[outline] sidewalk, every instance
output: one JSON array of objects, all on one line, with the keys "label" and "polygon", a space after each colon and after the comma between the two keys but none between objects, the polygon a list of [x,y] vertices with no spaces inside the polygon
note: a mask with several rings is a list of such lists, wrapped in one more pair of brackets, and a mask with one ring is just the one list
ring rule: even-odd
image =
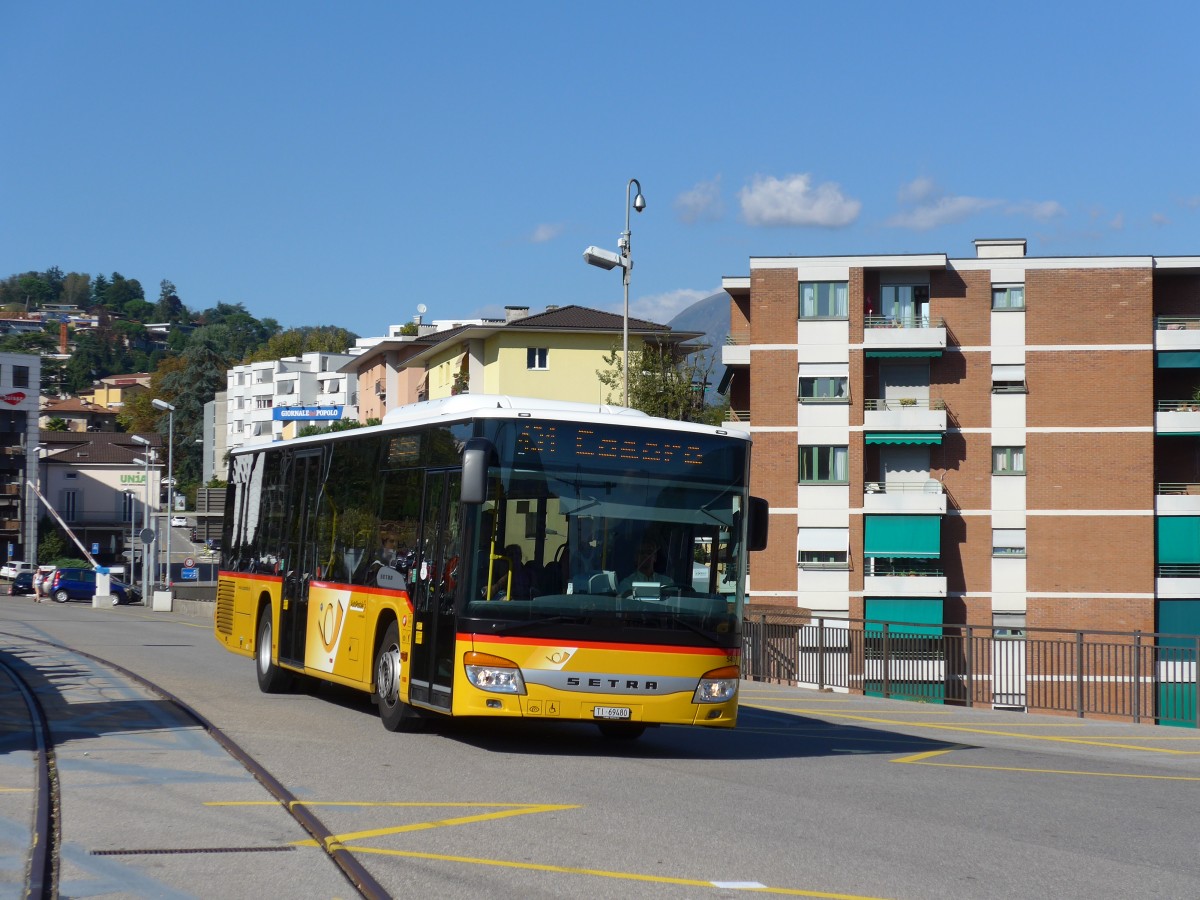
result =
[{"label": "sidewalk", "polygon": [[[240,763],[231,757],[202,727],[138,683],[75,653],[5,635],[0,637],[0,659],[17,671],[45,710],[53,733],[53,755],[61,802],[58,893],[62,896],[165,897],[253,896],[259,898],[294,896],[294,885],[304,885],[307,896],[349,896],[354,892],[337,869],[318,849],[293,846],[309,837]],[[32,832],[36,765],[28,714],[20,695],[0,672],[0,897],[22,896]],[[211,605],[188,600],[188,609],[195,615],[211,615]]]}]

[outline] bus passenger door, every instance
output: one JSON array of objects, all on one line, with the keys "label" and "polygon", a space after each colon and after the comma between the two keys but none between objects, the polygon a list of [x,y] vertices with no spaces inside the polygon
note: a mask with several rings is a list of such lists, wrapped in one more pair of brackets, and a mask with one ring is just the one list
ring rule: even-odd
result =
[{"label": "bus passenger door", "polygon": [[440,709],[450,709],[455,660],[456,621],[454,603],[459,578],[461,470],[428,472],[426,476],[422,535],[413,596],[415,622],[411,673],[412,699]]},{"label": "bus passenger door", "polygon": [[287,496],[290,515],[286,526],[285,557],[282,569],[283,580],[279,632],[279,660],[298,666],[303,666],[305,656],[309,583],[314,574],[315,559],[314,532],[317,505],[322,481],[322,455],[320,450],[295,454]]}]

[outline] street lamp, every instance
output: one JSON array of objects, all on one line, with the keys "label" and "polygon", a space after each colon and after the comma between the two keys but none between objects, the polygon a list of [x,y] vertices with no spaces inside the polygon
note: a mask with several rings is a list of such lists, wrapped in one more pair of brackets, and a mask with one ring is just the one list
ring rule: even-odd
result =
[{"label": "street lamp", "polygon": [[[160,399],[155,398],[150,402],[154,408],[169,412],[168,457],[168,517],[174,515],[174,502],[173,498],[174,490],[173,459],[173,421],[175,406]],[[166,590],[171,591],[171,533],[170,518],[168,522],[166,537]]]},{"label": "street lamp", "polygon": [[[618,242],[619,255],[594,246],[586,248],[583,255],[586,263],[608,270],[620,266],[622,270],[624,291],[623,324],[623,352],[622,375],[624,399],[624,406],[629,407],[628,354],[629,291],[630,275],[633,264],[631,254],[630,207],[640,213],[646,206],[640,183],[637,179],[629,179],[625,206],[626,226]],[[637,185],[637,195],[630,201],[630,193],[633,185]]]},{"label": "street lamp", "polygon": [[135,434],[130,436],[134,442],[146,448],[143,457],[135,457],[132,462],[142,464],[144,468],[144,495],[142,540],[143,544],[142,587],[143,604],[149,606],[149,588],[148,577],[149,573],[147,564],[149,544],[145,539],[149,531],[149,505],[150,501],[149,486],[149,469],[151,457],[153,453],[148,440]]},{"label": "street lamp", "polygon": [[128,583],[132,585],[135,568],[136,545],[135,528],[136,502],[136,492],[131,489],[127,489],[123,492],[128,499],[129,507],[130,532],[129,545],[129,562]]}]

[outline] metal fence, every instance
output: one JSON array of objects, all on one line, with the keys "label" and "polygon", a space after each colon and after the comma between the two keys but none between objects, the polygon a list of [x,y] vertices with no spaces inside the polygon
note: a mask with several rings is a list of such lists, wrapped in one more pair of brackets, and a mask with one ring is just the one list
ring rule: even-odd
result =
[{"label": "metal fence", "polygon": [[1200,636],[1133,632],[1074,631],[1055,629],[1009,629],[984,626],[940,625],[832,618],[798,618],[774,613],[747,616],[743,624],[743,678],[919,701],[1116,718],[1187,727],[1200,727],[1200,707],[1197,700],[1197,661],[1200,657]]}]

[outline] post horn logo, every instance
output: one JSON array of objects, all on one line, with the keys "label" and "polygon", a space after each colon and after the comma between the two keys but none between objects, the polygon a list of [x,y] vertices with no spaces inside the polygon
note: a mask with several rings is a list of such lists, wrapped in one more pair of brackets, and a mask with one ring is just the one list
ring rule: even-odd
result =
[{"label": "post horn logo", "polygon": [[26,397],[25,393],[19,391],[15,391],[0,397],[3,401],[11,405],[16,405],[23,401]]}]

